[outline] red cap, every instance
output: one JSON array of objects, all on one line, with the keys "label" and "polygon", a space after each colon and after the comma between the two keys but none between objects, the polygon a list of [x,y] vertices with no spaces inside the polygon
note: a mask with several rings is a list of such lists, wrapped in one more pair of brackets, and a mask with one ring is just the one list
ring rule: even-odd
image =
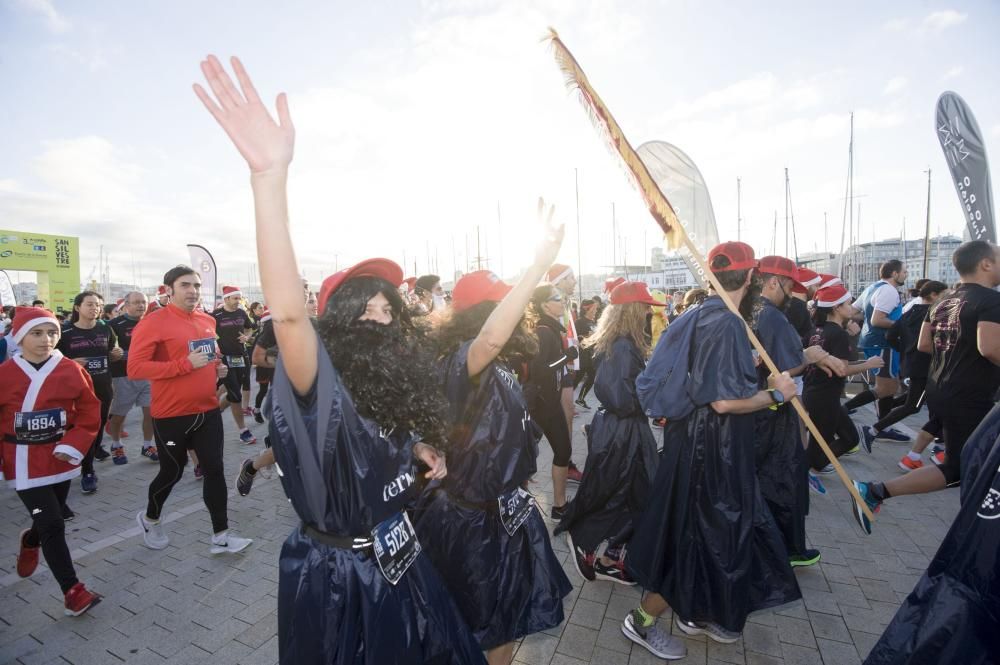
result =
[{"label": "red cap", "polygon": [[157,296],[167,295],[167,287],[164,285],[160,285],[157,290]]},{"label": "red cap", "polygon": [[842,285],[836,284],[831,286],[818,290],[815,297],[816,307],[831,308],[851,300],[853,295]]},{"label": "red cap", "polygon": [[547,278],[550,283],[554,285],[573,274],[573,270],[569,265],[556,263],[550,267],[547,274]]},{"label": "red cap", "polygon": [[32,307],[18,306],[15,310],[14,322],[11,329],[11,335],[15,344],[19,344],[31,329],[39,325],[47,323],[53,324],[60,330],[60,325],[58,320],[52,312],[41,307]]},{"label": "red cap", "polygon": [[613,305],[619,305],[631,303],[639,303],[657,306],[662,304],[655,300],[649,292],[647,286],[644,282],[636,281],[627,281],[614,288],[611,292],[609,302]]},{"label": "red cap", "polygon": [[490,270],[481,270],[466,274],[458,280],[452,291],[452,308],[456,311],[462,311],[483,302],[499,302],[514,288],[501,280]]},{"label": "red cap", "polygon": [[400,285],[403,280],[403,272],[399,265],[389,259],[381,258],[375,258],[362,261],[353,266],[330,275],[322,283],[318,299],[318,313],[322,315],[329,297],[348,279],[366,276],[380,278],[394,285]]},{"label": "red cap", "polygon": [[803,267],[797,267],[798,274],[797,283],[793,290],[795,293],[807,293],[809,287],[818,287],[821,281],[820,275],[811,269]]},{"label": "red cap", "polygon": [[241,296],[242,294],[239,287],[233,286],[226,286],[224,285],[222,290],[223,298],[234,296]]},{"label": "red cap", "polygon": [[713,272],[733,271],[746,270],[758,267],[758,262],[755,260],[753,248],[743,242],[734,242],[730,241],[717,245],[709,252],[708,259],[709,266],[716,256],[725,256],[729,261],[730,265],[720,270],[713,270]]},{"label": "red cap", "polygon": [[626,279],[623,277],[610,277],[605,280],[604,285],[604,293],[609,293],[613,291],[616,287],[626,282]]},{"label": "red cap", "polygon": [[784,257],[772,255],[761,258],[759,262],[759,272],[786,277],[793,281],[793,292],[805,293],[806,291],[798,281],[799,274],[799,269],[793,261]]},{"label": "red cap", "polygon": [[818,285],[818,289],[823,289],[834,285],[843,284],[842,280],[838,276],[829,274],[820,274],[820,282]]}]

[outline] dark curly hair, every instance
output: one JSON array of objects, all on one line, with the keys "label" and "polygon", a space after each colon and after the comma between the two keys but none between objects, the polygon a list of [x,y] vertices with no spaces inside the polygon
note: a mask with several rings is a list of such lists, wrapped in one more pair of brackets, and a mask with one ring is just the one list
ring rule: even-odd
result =
[{"label": "dark curly hair", "polygon": [[[436,369],[434,349],[424,329],[413,322],[395,286],[374,276],[349,279],[331,296],[318,322],[319,335],[334,365],[340,374],[359,413],[386,428],[400,428],[419,433],[424,440],[443,450],[447,449],[446,402]],[[365,313],[368,301],[381,292],[391,305],[393,316],[389,324],[357,320]]]},{"label": "dark curly hair", "polygon": [[[458,312],[453,310],[439,323],[433,334],[438,356],[444,356],[456,351],[461,344],[476,337],[491,314],[497,308],[497,303],[487,301]],[[522,361],[538,353],[538,339],[534,329],[536,318],[532,313],[526,312],[499,355],[499,359],[505,364],[513,368]]]}]

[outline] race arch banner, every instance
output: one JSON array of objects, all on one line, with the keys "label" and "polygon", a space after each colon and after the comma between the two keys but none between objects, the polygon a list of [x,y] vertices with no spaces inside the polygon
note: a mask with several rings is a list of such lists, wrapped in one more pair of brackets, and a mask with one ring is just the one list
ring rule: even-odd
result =
[{"label": "race arch banner", "polygon": [[37,272],[38,298],[45,301],[47,308],[56,311],[60,308],[66,311],[72,311],[72,301],[80,289],[79,237],[55,235],[13,230],[0,229],[0,271],[32,271]]}]

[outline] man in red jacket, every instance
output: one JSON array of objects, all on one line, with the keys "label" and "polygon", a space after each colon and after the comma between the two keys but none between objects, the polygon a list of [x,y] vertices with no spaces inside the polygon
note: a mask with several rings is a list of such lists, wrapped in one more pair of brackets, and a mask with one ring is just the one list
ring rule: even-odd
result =
[{"label": "man in red jacket", "polygon": [[181,477],[190,449],[196,453],[204,476],[203,499],[210,513],[213,529],[211,553],[240,552],[253,541],[228,533],[227,491],[223,467],[223,425],[216,393],[216,380],[225,376],[227,367],[219,362],[215,318],[196,309],[201,299],[201,279],[194,270],[186,266],[178,266],[165,273],[164,281],[170,300],[169,305],[145,316],[133,331],[127,369],[129,377],[149,380],[151,384],[151,411],[161,470],[149,486],[147,508],[135,517],[143,530],[146,547],[162,550],[170,543],[160,519],[163,507],[173,487]]},{"label": "man in red jacket", "polygon": [[21,578],[30,576],[37,567],[40,548],[65,597],[65,613],[72,616],[80,615],[100,600],[100,596],[90,591],[78,580],[65,536],[64,512],[71,479],[80,475],[80,463],[91,446],[100,426],[100,403],[95,395],[90,377],[80,365],[64,357],[56,347],[60,337],[59,322],[52,313],[39,307],[18,307],[10,337],[20,350],[20,355],[0,364],[0,427],[3,437],[0,446],[0,477],[13,486],[32,518],[32,528],[22,531],[16,569]]}]

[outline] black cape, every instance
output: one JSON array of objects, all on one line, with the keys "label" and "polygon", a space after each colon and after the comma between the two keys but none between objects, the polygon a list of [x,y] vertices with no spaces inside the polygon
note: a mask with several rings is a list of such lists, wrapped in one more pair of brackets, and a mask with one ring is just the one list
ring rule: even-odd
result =
[{"label": "black cape", "polygon": [[[806,548],[805,535],[805,520],[809,504],[809,492],[807,479],[808,465],[806,452],[802,444],[799,417],[789,402],[774,409],[763,409],[755,413],[756,459],[757,476],[761,492],[781,533],[789,554],[803,554]],[[780,371],[787,371],[805,363],[800,336],[784,314],[768,299],[761,297],[761,303],[755,314],[753,325],[756,334]],[[758,388],[765,389],[769,372],[763,364],[758,369]]]},{"label": "black cape", "polygon": [[658,461],[656,441],[636,395],[635,380],[646,364],[633,340],[623,337],[614,341],[610,352],[595,357],[597,370],[594,392],[602,406],[594,416],[589,430],[587,464],[579,487],[555,532],[569,531],[575,544],[593,553],[603,541],[607,540],[610,547],[626,544],[632,536],[634,524],[647,504]]},{"label": "black cape", "polygon": [[562,600],[573,588],[552,549],[547,529],[537,507],[511,537],[501,522],[496,509],[499,495],[523,486],[535,472],[538,443],[536,429],[529,416],[520,386],[512,372],[496,360],[472,380],[468,375],[469,341],[442,360],[441,369],[453,427],[448,458],[448,475],[437,487],[425,492],[415,513],[415,527],[426,552],[442,575],[445,584],[483,649],[492,649],[527,635],[559,626],[565,618]]},{"label": "black cape", "polygon": [[[743,321],[729,312],[718,297],[706,298],[694,335],[697,345],[691,356],[688,390],[697,408],[687,417],[668,423],[664,430],[664,447],[649,502],[638,523],[626,557],[626,568],[644,589],[662,594],[677,615],[687,620],[715,622],[728,630],[741,631],[749,613],[800,599],[801,595],[780,534],[764,502],[757,483],[754,461],[754,414],[718,414],[711,408],[711,401],[750,398],[757,392],[757,378]],[[677,348],[674,353],[689,353],[687,348]]]},{"label": "black cape", "polygon": [[962,456],[962,506],[933,560],[866,659],[865,665],[914,665],[926,663],[960,663],[964,665],[982,665],[1000,663],[1000,403],[985,418],[966,443]]},{"label": "black cape", "polygon": [[[369,550],[357,552],[321,544],[296,527],[283,544],[279,561],[278,616],[279,654],[281,665],[345,664],[366,665],[437,663],[451,665],[486,662],[480,649],[426,555],[421,553],[395,586],[387,581]],[[411,450],[417,438],[406,431],[382,431],[375,422],[360,416],[319,338],[315,388],[305,398],[297,397],[279,358],[271,396],[270,435],[284,491],[303,522],[325,532],[346,536],[366,536],[377,523],[403,510],[418,474]]]}]

